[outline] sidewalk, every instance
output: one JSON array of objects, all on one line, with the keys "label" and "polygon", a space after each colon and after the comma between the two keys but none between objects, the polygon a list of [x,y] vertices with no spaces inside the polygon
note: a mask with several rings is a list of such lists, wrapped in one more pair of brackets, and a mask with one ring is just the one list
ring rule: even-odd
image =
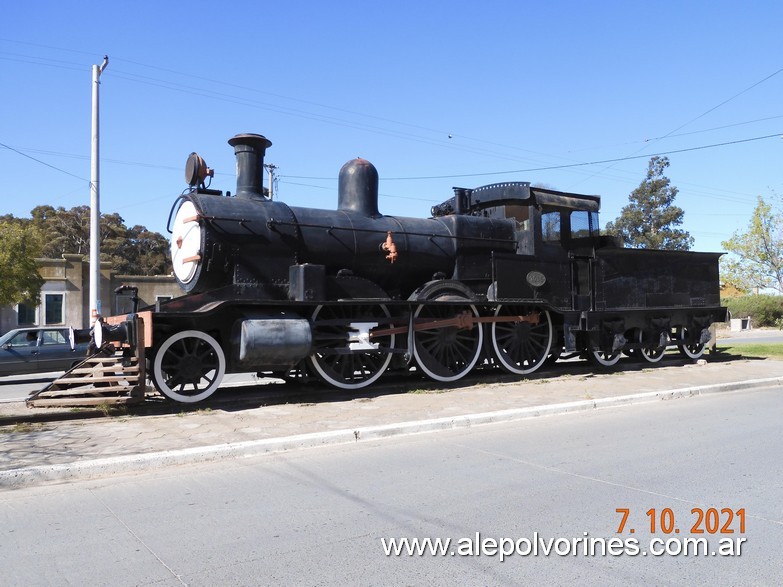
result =
[{"label": "sidewalk", "polygon": [[[271,402],[267,405],[244,408],[209,408],[185,413],[156,416],[125,416],[73,421],[27,423],[0,427],[0,488],[10,488],[96,476],[132,472],[168,466],[255,455],[275,451],[375,439],[393,435],[460,427],[626,404],[783,384],[783,360],[737,360],[699,365],[678,362],[610,373],[594,374],[579,368],[564,375],[562,369],[554,369],[555,378],[537,374],[528,380],[478,384],[448,391],[429,389],[423,380],[421,389],[359,393],[353,399],[322,394],[316,403],[295,397]],[[5,404],[3,410],[26,410],[23,406]]]}]

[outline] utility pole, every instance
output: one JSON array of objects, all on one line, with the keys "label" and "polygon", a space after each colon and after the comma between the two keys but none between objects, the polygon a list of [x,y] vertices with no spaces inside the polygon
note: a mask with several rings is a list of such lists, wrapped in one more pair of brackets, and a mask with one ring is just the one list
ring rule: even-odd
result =
[{"label": "utility pole", "polygon": [[90,314],[89,325],[92,326],[101,313],[100,284],[100,229],[99,150],[99,80],[108,63],[108,56],[104,56],[103,62],[100,66],[92,65],[92,117],[91,140],[91,165],[90,198],[91,211],[90,222],[90,269],[89,292],[89,304]]},{"label": "utility pole", "polygon": [[273,199],[274,191],[274,181],[275,183],[274,173],[277,168],[274,164],[265,164],[264,167],[266,167],[269,176],[269,180],[268,195],[270,200]]}]

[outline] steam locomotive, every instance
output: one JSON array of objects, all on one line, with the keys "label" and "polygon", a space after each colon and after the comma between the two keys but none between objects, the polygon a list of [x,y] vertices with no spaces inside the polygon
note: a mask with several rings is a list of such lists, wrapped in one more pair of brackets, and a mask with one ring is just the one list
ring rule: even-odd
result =
[{"label": "steam locomotive", "polygon": [[258,134],[239,134],[229,140],[237,159],[237,187],[234,195],[205,187],[212,172],[200,156],[193,152],[186,163],[187,190],[176,200],[169,217],[174,274],[185,295],[146,309],[151,381],[162,394],[178,402],[196,402],[211,396],[227,372],[254,372],[293,376],[309,373],[340,389],[355,390],[375,383],[389,370],[414,368],[436,381],[454,382],[478,367],[498,367],[517,375],[528,375],[564,353],[580,353],[604,368],[616,364],[623,352],[655,364],[669,347],[677,347],[686,357],[699,358],[710,338],[709,325],[726,317],[719,304],[718,254],[624,249],[613,238],[599,233],[600,198],[534,187],[524,182],[497,183],[472,189],[454,188],[454,195],[432,209],[428,219],[382,215],[378,209],[378,171],[363,158],[347,162],[339,172],[337,210],[293,207],[270,197],[263,186],[264,156],[272,142]]}]

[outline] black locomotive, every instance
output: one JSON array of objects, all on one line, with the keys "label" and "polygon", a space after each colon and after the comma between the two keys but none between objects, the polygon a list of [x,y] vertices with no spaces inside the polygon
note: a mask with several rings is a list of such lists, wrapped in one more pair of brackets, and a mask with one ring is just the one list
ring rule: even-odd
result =
[{"label": "black locomotive", "polygon": [[349,162],[340,170],[337,210],[292,207],[267,197],[262,184],[264,155],[271,142],[259,134],[240,134],[229,140],[237,156],[237,187],[235,195],[205,188],[204,181],[212,172],[195,152],[188,159],[186,175],[190,188],[176,201],[169,219],[174,274],[186,295],[148,309],[150,376],[158,391],[176,401],[195,402],[212,395],[226,372],[260,372],[287,376],[309,373],[340,389],[356,389],[375,383],[389,368],[416,369],[441,382],[456,381],[478,366],[500,368],[525,376],[564,353],[581,353],[604,367],[614,365],[625,352],[656,363],[668,347],[678,347],[687,357],[698,358],[709,340],[709,325],[726,317],[719,303],[718,254],[622,249],[613,238],[599,234],[598,215],[601,198],[537,188],[522,182],[499,183],[472,189],[454,188],[454,196],[432,209],[431,219],[385,216],[378,211],[378,173],[372,164],[360,158]]}]

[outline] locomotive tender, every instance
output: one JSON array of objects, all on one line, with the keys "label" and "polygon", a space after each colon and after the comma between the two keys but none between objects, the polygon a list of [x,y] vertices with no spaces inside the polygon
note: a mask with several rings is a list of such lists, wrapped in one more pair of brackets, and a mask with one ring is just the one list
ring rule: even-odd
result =
[{"label": "locomotive tender", "polygon": [[258,134],[240,134],[229,140],[237,159],[237,187],[235,195],[205,188],[204,181],[212,172],[195,152],[190,156],[185,173],[190,188],[176,200],[169,219],[174,275],[186,295],[146,309],[151,381],[162,394],[176,401],[197,402],[213,394],[226,372],[311,373],[338,389],[358,389],[376,382],[388,369],[415,367],[433,380],[455,382],[478,366],[496,366],[523,376],[566,353],[581,353],[603,367],[613,366],[624,352],[657,363],[668,347],[676,347],[688,357],[699,358],[709,340],[709,325],[726,317],[719,303],[718,254],[622,249],[612,237],[599,235],[598,214],[601,198],[537,188],[522,182],[499,183],[472,189],[454,188],[454,196],[433,208],[431,219],[385,216],[378,211],[378,173],[372,164],[360,158],[347,162],[339,173],[337,210],[292,207],[266,196],[263,186],[263,160],[271,141]]}]

